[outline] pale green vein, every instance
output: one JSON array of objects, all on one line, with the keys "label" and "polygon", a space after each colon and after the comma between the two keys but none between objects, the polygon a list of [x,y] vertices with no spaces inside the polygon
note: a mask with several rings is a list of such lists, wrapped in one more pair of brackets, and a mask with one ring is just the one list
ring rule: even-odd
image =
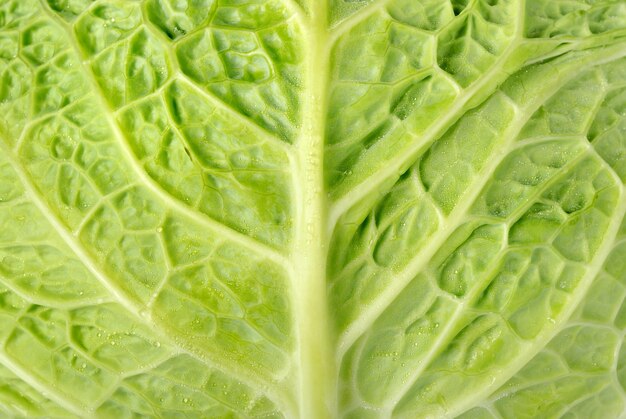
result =
[{"label": "pale green vein", "polygon": [[[576,327],[580,327],[600,329],[604,329],[613,333],[617,336],[621,336],[624,331],[620,329],[612,324],[579,320],[574,320],[570,319],[567,323],[562,329],[562,331],[572,328]],[[614,242],[612,250],[617,246]],[[549,352],[552,349],[548,349]]]},{"label": "pale green vein", "polygon": [[49,384],[40,379],[35,375],[29,372],[23,367],[12,360],[5,354],[0,351],[0,363],[21,380],[47,398],[66,410],[81,418],[91,417],[93,415],[90,409],[72,400]]},{"label": "pale green vein", "polygon": [[49,119],[53,119],[54,115],[51,113],[47,113],[43,115],[36,118],[31,119],[24,127],[20,135],[15,143],[12,148],[15,150],[18,150],[31,132],[30,132],[33,128]]},{"label": "pale green vein", "polygon": [[[331,36],[331,45],[335,45],[333,44],[344,35],[378,11],[385,10],[383,9],[394,0],[381,0],[377,2],[374,1],[361,9],[345,20],[334,27]],[[446,28],[452,23],[461,19],[473,9],[478,0],[470,0],[470,1],[463,11],[437,30],[435,31],[426,31],[401,22],[396,22],[402,25],[405,25],[419,32],[429,34],[434,34],[439,33]]]},{"label": "pale green vein", "polygon": [[302,6],[294,0],[283,0],[283,3],[287,9],[291,12],[293,16],[295,16],[299,23],[303,25],[307,23],[309,17],[306,14],[306,12]]},{"label": "pale green vein", "polygon": [[296,234],[292,257],[295,272],[298,277],[294,282],[293,296],[295,303],[297,350],[296,358],[299,365],[299,415],[300,419],[323,419],[331,416],[335,405],[336,390],[333,385],[336,373],[330,343],[325,261],[327,253],[324,224],[326,208],[323,168],[325,121],[328,106],[327,87],[329,60],[329,51],[326,47],[327,35],[327,7],[321,6],[313,9],[305,37],[309,46],[306,54],[307,70],[303,100],[304,106],[303,112],[304,118],[297,143],[298,154],[295,160],[294,181],[296,225]]},{"label": "pale green vein", "polygon": [[82,307],[86,307],[114,301],[103,297],[86,298],[82,297],[80,302],[75,301],[71,303],[59,303],[59,301],[43,297],[33,297],[12,284],[10,280],[1,276],[0,277],[0,285],[13,293],[28,303],[38,305],[44,305],[47,307],[55,308],[61,310],[70,310]]},{"label": "pale green vein", "polygon": [[566,414],[570,413],[577,416],[575,408],[585,402],[597,397],[610,386],[610,384],[606,384],[593,393],[588,395],[585,395],[577,399],[573,402],[565,406],[559,411],[555,413],[554,417],[562,418],[567,417]]},{"label": "pale green vein", "polygon": [[393,0],[373,0],[373,1],[356,12],[338,24],[333,27],[329,40],[329,44],[333,45],[339,38],[365,20],[376,12],[384,9],[387,4],[388,4]]},{"label": "pale green vein", "polygon": [[94,401],[94,406],[101,406],[109,400],[115,393],[120,387],[124,380],[120,377],[118,377],[115,384],[106,392],[99,398],[95,400]]},{"label": "pale green vein", "polygon": [[[99,200],[95,203],[93,205],[87,212],[82,215],[82,219],[78,225],[73,229],[72,234],[78,237],[82,232],[85,227],[93,220],[93,216],[107,203],[110,203],[111,199],[126,192],[131,190],[139,185],[135,184],[131,184],[117,190],[114,190],[105,195],[100,196]],[[94,190],[98,191],[98,188],[94,188]]]},{"label": "pale green vein", "polygon": [[[172,48],[167,45],[171,43],[175,40],[169,38],[165,33],[156,26],[154,22],[149,19],[147,11],[145,5],[140,6],[144,26],[147,31],[158,39],[161,45],[165,51],[167,55],[168,61],[172,67],[172,71],[175,73],[180,71],[180,67],[178,62],[175,58],[175,54],[172,52]],[[170,9],[169,5],[166,4],[166,8]]]},{"label": "pale green vein", "polygon": [[189,87],[197,94],[205,99],[215,107],[229,115],[229,117],[240,123],[250,130],[259,138],[265,140],[274,145],[277,146],[286,153],[293,153],[291,145],[279,139],[273,134],[272,134],[244,115],[238,112],[233,108],[204,89],[200,87],[184,73],[180,72],[174,76],[185,82],[185,85]]},{"label": "pale green vein", "polygon": [[624,334],[625,330],[622,330],[618,335],[620,339],[619,343],[615,345],[615,349],[613,353],[613,362],[612,367],[610,371],[611,380],[618,393],[620,394],[620,398],[622,399],[623,405],[626,411],[626,393],[620,382],[617,372],[620,360],[619,354],[621,350],[622,346],[624,342]]},{"label": "pale green vein", "polygon": [[166,268],[166,272],[161,280],[160,280],[148,301],[146,304],[147,307],[151,308],[158,297],[166,286],[169,279],[169,272],[173,272],[174,270],[172,266],[171,257],[167,248],[162,232],[158,234],[158,239],[159,245],[164,256],[164,260]]},{"label": "pale green vein", "polygon": [[17,287],[13,285],[9,279],[0,276],[0,285],[29,303],[35,305],[42,305],[44,306],[62,310],[68,310],[91,306],[104,303],[113,302],[114,300],[104,297],[95,297],[91,298],[81,297],[80,301],[74,301],[71,303],[59,303],[59,301],[50,298],[40,297],[33,297]]},{"label": "pale green vein", "polygon": [[490,405],[480,405],[479,407],[483,408],[484,409],[495,418],[498,419],[503,419],[503,418],[497,410],[496,408]]}]

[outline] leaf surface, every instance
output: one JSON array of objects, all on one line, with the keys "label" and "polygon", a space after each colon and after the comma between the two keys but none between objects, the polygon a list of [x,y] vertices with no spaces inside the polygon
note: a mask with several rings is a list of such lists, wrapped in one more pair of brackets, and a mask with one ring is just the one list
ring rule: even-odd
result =
[{"label": "leaf surface", "polygon": [[626,409],[626,351],[623,347],[626,285],[626,4],[620,0],[142,0],[0,0],[0,414],[9,417],[156,417],[417,418],[620,417]]}]

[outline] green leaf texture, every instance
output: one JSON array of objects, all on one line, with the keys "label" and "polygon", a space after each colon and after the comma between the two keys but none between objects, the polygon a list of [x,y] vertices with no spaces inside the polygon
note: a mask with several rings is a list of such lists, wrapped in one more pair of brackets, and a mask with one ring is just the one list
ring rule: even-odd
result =
[{"label": "green leaf texture", "polygon": [[617,0],[0,0],[0,417],[189,418],[617,418],[626,412],[626,21],[626,2]]}]

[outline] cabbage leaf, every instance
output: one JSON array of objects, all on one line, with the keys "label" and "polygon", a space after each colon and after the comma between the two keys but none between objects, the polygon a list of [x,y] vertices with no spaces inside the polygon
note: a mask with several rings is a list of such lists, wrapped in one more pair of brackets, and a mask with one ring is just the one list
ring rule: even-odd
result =
[{"label": "cabbage leaf", "polygon": [[4,417],[195,418],[275,417],[294,418],[617,418],[626,410],[626,186],[626,2],[615,0],[0,0],[0,415]]}]

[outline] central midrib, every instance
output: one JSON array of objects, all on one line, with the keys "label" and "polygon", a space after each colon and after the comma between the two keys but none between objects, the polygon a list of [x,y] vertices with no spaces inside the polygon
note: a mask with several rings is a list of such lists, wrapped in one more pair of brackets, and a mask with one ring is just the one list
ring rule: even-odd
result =
[{"label": "central midrib", "polygon": [[330,49],[328,42],[327,9],[324,1],[312,6],[309,14],[302,23],[305,46],[305,74],[301,126],[299,138],[296,145],[297,152],[294,188],[297,221],[295,227],[296,234],[292,257],[294,280],[294,298],[298,347],[297,354],[299,386],[298,393],[298,417],[302,419],[321,419],[334,416],[336,391],[335,386],[336,367],[333,363],[329,323],[326,283],[326,269],[327,239],[325,229],[327,214],[327,206],[323,165],[325,126],[327,107],[327,85]]}]

